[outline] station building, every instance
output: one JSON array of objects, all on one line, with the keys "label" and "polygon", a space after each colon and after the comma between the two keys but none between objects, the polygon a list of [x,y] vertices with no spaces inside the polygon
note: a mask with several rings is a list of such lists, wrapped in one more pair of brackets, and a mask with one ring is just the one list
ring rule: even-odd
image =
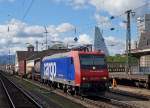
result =
[{"label": "station building", "polygon": [[138,58],[139,61],[138,70],[135,70],[144,74],[148,73],[149,75],[150,73],[150,14],[145,14],[145,16],[143,17],[138,18],[137,21],[137,25],[139,33],[139,38],[137,42],[137,45],[135,49],[131,49],[133,50],[131,52],[133,56]]}]

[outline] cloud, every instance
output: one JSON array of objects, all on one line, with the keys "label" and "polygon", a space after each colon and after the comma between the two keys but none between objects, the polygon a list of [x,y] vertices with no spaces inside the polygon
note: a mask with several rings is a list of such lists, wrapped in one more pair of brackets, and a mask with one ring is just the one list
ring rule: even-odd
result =
[{"label": "cloud", "polygon": [[68,5],[73,7],[75,9],[79,9],[87,7],[86,5],[88,4],[88,0],[52,0],[55,2],[60,3],[64,3]]},{"label": "cloud", "polygon": [[123,54],[125,50],[125,44],[124,40],[120,39],[116,38],[118,37],[112,36],[107,36],[109,37],[104,37],[106,43],[107,49],[108,47],[109,52],[111,55],[118,54]]},{"label": "cloud", "polygon": [[97,23],[99,25],[103,27],[108,28],[109,27],[110,29],[111,23],[109,19],[109,17],[105,16],[101,16],[100,14],[96,13],[95,16],[94,16]]},{"label": "cloud", "polygon": [[60,25],[56,28],[57,31],[61,33],[61,32],[65,32],[73,30],[75,28],[72,24],[68,23],[64,23]]},{"label": "cloud", "polygon": [[70,0],[70,5],[74,7],[76,9],[78,9],[86,7],[87,1],[88,0]]},{"label": "cloud", "polygon": [[[0,45],[1,51],[8,52],[6,51],[10,50],[7,48],[11,47],[11,48],[14,54],[15,53],[14,51],[18,50],[19,49],[26,49],[23,47],[26,47],[26,43],[30,43],[34,45],[35,45],[35,41],[40,41],[38,42],[44,45],[46,39],[45,38],[45,30],[43,26],[39,25],[32,25],[28,24],[16,19],[11,19],[11,20],[6,22],[6,23],[0,25]],[[46,27],[48,32],[47,36],[48,42],[49,44],[50,42],[50,40],[57,40],[59,37],[62,41],[63,36],[62,38],[61,33],[70,32],[75,27],[72,24],[68,23],[62,23],[58,25],[49,25]],[[42,45],[41,47],[43,47]],[[16,50],[15,49],[16,47]]]},{"label": "cloud", "polygon": [[74,37],[68,36],[64,38],[62,42],[64,43],[64,45],[71,47],[76,46],[80,46],[86,44],[92,44],[93,40],[89,35],[85,34],[80,34],[78,37],[78,41],[76,42],[74,41]]},{"label": "cloud", "polygon": [[126,29],[126,23],[122,22],[120,22],[119,25],[122,29]]},{"label": "cloud", "polygon": [[83,34],[79,35],[79,37],[78,42],[84,44],[91,44],[93,39],[92,38],[91,39],[89,35],[85,34]]},{"label": "cloud", "polygon": [[146,0],[90,0],[90,1],[89,3],[95,7],[98,11],[101,11],[102,10],[107,12],[111,15],[119,15],[130,9],[133,9],[138,7],[144,5]]},{"label": "cloud", "polygon": [[65,2],[64,3],[68,4],[66,5],[70,5],[74,8],[79,9],[92,5],[91,6],[95,7],[97,11],[105,11],[109,13],[111,15],[119,15],[130,9],[133,9],[138,7],[144,5],[147,0],[52,0],[59,3]]}]

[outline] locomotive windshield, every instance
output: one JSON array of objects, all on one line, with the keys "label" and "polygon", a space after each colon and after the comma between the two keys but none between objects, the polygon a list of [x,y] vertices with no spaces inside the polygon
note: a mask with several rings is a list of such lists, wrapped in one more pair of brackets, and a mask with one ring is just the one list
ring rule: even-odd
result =
[{"label": "locomotive windshield", "polygon": [[106,64],[105,57],[101,55],[80,55],[80,64],[82,69],[92,69],[93,67],[93,66],[97,69],[101,69],[106,68]]}]

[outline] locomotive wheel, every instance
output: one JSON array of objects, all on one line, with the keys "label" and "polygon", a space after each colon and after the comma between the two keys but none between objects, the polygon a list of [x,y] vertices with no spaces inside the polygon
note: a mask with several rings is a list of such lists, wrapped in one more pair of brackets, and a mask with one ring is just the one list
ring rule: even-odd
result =
[{"label": "locomotive wheel", "polygon": [[78,96],[80,95],[79,88],[77,87],[75,87],[75,95]]},{"label": "locomotive wheel", "polygon": [[71,90],[70,93],[72,96],[75,95],[75,91],[73,90]]},{"label": "locomotive wheel", "polygon": [[148,83],[146,83],[144,84],[146,89],[150,88],[149,87]]},{"label": "locomotive wheel", "polygon": [[52,86],[55,90],[57,88],[57,84],[54,82],[52,82]]},{"label": "locomotive wheel", "polygon": [[63,87],[64,94],[65,93],[67,93],[67,88],[65,84]]}]

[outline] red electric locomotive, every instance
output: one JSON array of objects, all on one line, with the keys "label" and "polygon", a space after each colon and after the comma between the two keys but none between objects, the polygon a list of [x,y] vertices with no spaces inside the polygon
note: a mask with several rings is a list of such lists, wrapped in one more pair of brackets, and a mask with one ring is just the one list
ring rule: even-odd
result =
[{"label": "red electric locomotive", "polygon": [[105,57],[104,53],[99,51],[93,52],[86,52],[78,51],[74,51],[72,52],[71,53],[72,57],[73,57],[75,69],[75,82],[76,86],[80,86],[80,92],[90,91],[97,90],[107,90],[109,87],[109,83],[107,66]]},{"label": "red electric locomotive", "polygon": [[105,90],[109,88],[108,85],[109,85],[108,78],[108,73],[107,66],[104,53],[99,51],[94,52],[74,51],[69,51],[71,52],[55,54],[51,56],[46,56],[48,57],[43,58],[41,65],[41,76],[42,80],[46,80],[50,81],[50,84],[52,84],[58,87],[60,87],[64,89],[64,91],[71,91],[72,94],[77,93],[82,94],[91,91],[96,91]]}]

